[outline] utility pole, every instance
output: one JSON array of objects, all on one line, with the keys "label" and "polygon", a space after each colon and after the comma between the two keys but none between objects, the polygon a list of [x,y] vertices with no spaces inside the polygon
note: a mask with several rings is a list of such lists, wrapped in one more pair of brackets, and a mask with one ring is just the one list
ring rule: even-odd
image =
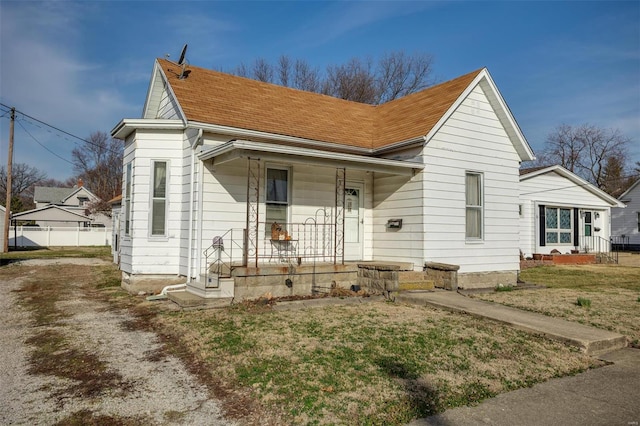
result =
[{"label": "utility pole", "polygon": [[11,107],[11,112],[9,132],[9,142],[8,155],[6,193],[5,215],[4,220],[4,229],[3,252],[8,253],[9,231],[11,210],[12,188],[12,164],[13,156],[14,134],[15,108]]}]

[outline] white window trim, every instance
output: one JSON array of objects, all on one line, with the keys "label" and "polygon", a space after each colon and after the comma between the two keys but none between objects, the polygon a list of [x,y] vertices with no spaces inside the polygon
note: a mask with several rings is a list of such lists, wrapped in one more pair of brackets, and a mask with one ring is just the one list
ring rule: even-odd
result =
[{"label": "white window trim", "polygon": [[[148,236],[149,240],[168,240],[168,227],[170,182],[170,160],[168,159],[157,158],[151,160],[150,165],[149,193]],[[154,198],[153,194],[155,174],[155,163],[166,163],[166,178],[165,196],[164,198],[165,202],[164,233],[154,235],[152,227],[153,223],[153,204]]]},{"label": "white window trim", "polygon": [[287,182],[287,201],[286,205],[287,207],[286,220],[287,224],[291,223],[292,211],[291,207],[293,179],[292,167],[283,165],[273,164],[265,164],[264,171],[264,182],[263,186],[264,194],[263,202],[265,214],[264,217],[264,221],[267,225],[265,227],[265,235],[270,235],[270,229],[267,223],[266,210],[267,202],[267,177],[268,169],[286,170],[288,179]]},{"label": "white window trim", "polygon": [[[574,209],[570,207],[564,206],[549,205],[545,205],[545,233],[544,237],[546,246],[574,246],[574,234],[577,230],[574,229],[575,222],[574,213]],[[558,209],[557,216],[558,226],[560,226],[560,210],[569,210],[570,214],[570,221],[571,225],[570,232],[571,233],[570,242],[566,243],[560,242],[560,233],[567,233],[567,229],[557,228],[548,228],[546,225],[546,219],[548,215],[548,209]],[[547,233],[554,232],[558,235],[558,243],[549,242],[547,238]]]},{"label": "white window trim", "polygon": [[133,192],[133,161],[129,161],[124,167],[125,173],[124,198],[123,196],[124,210],[123,214],[124,224],[124,236],[130,238],[132,235],[132,201],[131,203]]},{"label": "white window trim", "polygon": [[[483,243],[485,236],[485,222],[484,207],[485,203],[484,184],[484,173],[470,170],[466,170],[464,177],[464,186],[465,208],[464,212],[465,222],[465,239],[466,243],[474,244]],[[466,205],[466,195],[467,187],[466,185],[467,175],[475,175],[479,176],[480,184],[480,191],[479,196],[480,202],[479,206]],[[466,219],[467,215],[466,213],[468,208],[476,209],[480,211],[480,237],[471,237],[467,236],[467,224]]]}]

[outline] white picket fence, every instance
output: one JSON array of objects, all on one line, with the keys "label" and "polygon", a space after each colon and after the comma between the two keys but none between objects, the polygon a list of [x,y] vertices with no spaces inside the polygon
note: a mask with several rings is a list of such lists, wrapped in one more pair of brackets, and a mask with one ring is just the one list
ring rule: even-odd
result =
[{"label": "white picket fence", "polygon": [[9,234],[9,246],[12,247],[17,244],[18,247],[31,247],[38,246],[42,247],[59,246],[110,246],[112,241],[112,228],[89,228],[67,227],[48,227],[18,226],[17,229],[10,227]]}]

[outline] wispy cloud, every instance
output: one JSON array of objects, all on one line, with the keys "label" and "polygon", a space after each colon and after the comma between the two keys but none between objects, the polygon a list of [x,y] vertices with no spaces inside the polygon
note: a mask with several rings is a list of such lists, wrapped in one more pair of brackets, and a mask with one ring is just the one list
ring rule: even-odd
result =
[{"label": "wispy cloud", "polygon": [[322,45],[340,38],[355,31],[391,18],[411,14],[432,7],[436,3],[428,2],[399,2],[358,1],[354,2],[342,2],[332,3],[321,11],[317,16],[294,27],[295,38],[291,41],[307,48]]},{"label": "wispy cloud", "polygon": [[[129,113],[139,115],[139,109],[126,101],[124,96],[111,85],[109,71],[102,69],[76,52],[82,36],[75,29],[84,11],[82,6],[66,8],[67,3],[48,2],[44,3],[2,3],[0,37],[2,41],[0,66],[2,102],[14,106],[25,113],[84,137],[96,130],[108,131],[123,114]],[[68,158],[73,145],[52,134],[39,133],[38,140]],[[34,157],[33,153],[18,149],[16,153],[16,162],[27,162]],[[50,169],[58,165],[58,160],[51,159]],[[67,164],[57,170],[68,170]],[[27,158],[20,158],[21,152]],[[3,151],[0,156],[6,158]]]}]

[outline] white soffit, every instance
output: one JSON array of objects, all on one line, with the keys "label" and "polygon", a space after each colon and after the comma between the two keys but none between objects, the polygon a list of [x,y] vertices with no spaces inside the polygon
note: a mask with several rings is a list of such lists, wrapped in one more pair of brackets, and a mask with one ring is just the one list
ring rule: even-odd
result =
[{"label": "white soffit", "polygon": [[287,161],[295,163],[303,163],[316,164],[329,167],[341,167],[400,175],[412,175],[415,170],[422,170],[425,164],[414,162],[394,160],[350,154],[340,153],[283,145],[256,142],[241,140],[234,140],[199,153],[198,158],[203,161],[212,159],[216,166],[242,157],[253,156],[272,161]]}]

